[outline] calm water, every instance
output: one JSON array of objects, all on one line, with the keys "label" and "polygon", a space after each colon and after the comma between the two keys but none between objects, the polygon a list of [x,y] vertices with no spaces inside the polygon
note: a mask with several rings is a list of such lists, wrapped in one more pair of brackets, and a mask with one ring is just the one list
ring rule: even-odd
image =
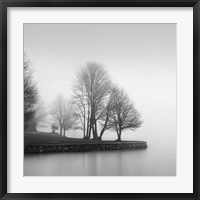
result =
[{"label": "calm water", "polygon": [[27,176],[93,176],[176,176],[176,154],[174,154],[174,151],[167,151],[163,148],[154,148],[148,147],[147,149],[143,150],[112,151],[104,152],[65,153],[39,154],[33,154],[25,155],[24,164],[24,175]]}]

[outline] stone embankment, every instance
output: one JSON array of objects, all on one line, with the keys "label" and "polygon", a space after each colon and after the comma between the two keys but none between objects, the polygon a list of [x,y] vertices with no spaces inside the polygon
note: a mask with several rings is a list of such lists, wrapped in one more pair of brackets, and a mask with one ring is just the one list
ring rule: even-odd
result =
[{"label": "stone embankment", "polygon": [[102,151],[117,150],[134,149],[136,150],[143,149],[147,148],[147,143],[143,141],[118,142],[113,141],[115,142],[111,142],[91,143],[84,143],[64,144],[51,144],[33,145],[25,146],[24,148],[24,152],[27,153],[44,153],[63,152],[78,152],[97,151]]}]

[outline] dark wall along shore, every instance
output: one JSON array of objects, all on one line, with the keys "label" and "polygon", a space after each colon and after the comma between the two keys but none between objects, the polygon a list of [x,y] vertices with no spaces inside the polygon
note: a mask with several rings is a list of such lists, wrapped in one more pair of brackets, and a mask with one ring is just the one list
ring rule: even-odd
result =
[{"label": "dark wall along shore", "polygon": [[33,145],[29,145],[24,147],[24,152],[27,153],[44,153],[63,152],[77,152],[96,151],[101,151],[118,150],[133,149],[137,150],[142,149],[146,149],[147,147],[147,143],[144,141],[137,141],[123,142],[119,142],[115,141],[117,142],[110,142],[92,143],[88,143],[60,144],[49,144]]}]

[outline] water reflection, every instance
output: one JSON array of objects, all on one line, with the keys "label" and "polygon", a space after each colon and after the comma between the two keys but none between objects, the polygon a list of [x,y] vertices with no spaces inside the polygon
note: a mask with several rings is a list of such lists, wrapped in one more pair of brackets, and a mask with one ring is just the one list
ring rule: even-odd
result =
[{"label": "water reflection", "polygon": [[27,176],[157,176],[165,176],[167,175],[172,176],[176,175],[176,155],[169,152],[163,151],[160,149],[153,148],[149,148],[145,150],[112,151],[106,152],[94,152],[72,153],[61,153],[43,154],[25,155],[24,164],[24,175]]}]

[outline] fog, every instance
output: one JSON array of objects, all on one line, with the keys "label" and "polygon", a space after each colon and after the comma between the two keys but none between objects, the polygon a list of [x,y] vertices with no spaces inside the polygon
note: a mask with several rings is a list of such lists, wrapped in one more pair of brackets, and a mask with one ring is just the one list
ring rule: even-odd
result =
[{"label": "fog", "polygon": [[[24,24],[24,50],[30,59],[34,70],[34,76],[37,83],[41,99],[47,109],[57,95],[62,94],[67,98],[70,98],[72,94],[72,84],[76,76],[77,71],[86,64],[87,61],[94,61],[101,64],[105,67],[112,78],[112,80],[125,89],[135,104],[135,106],[142,115],[143,125],[134,132],[130,131],[123,132],[122,139],[129,140],[146,140],[149,146],[162,146],[162,151],[174,156],[176,153],[176,24]],[[102,139],[116,139],[116,133],[112,132],[106,132]],[[71,137],[81,137],[81,132],[70,130],[67,134]]]}]

